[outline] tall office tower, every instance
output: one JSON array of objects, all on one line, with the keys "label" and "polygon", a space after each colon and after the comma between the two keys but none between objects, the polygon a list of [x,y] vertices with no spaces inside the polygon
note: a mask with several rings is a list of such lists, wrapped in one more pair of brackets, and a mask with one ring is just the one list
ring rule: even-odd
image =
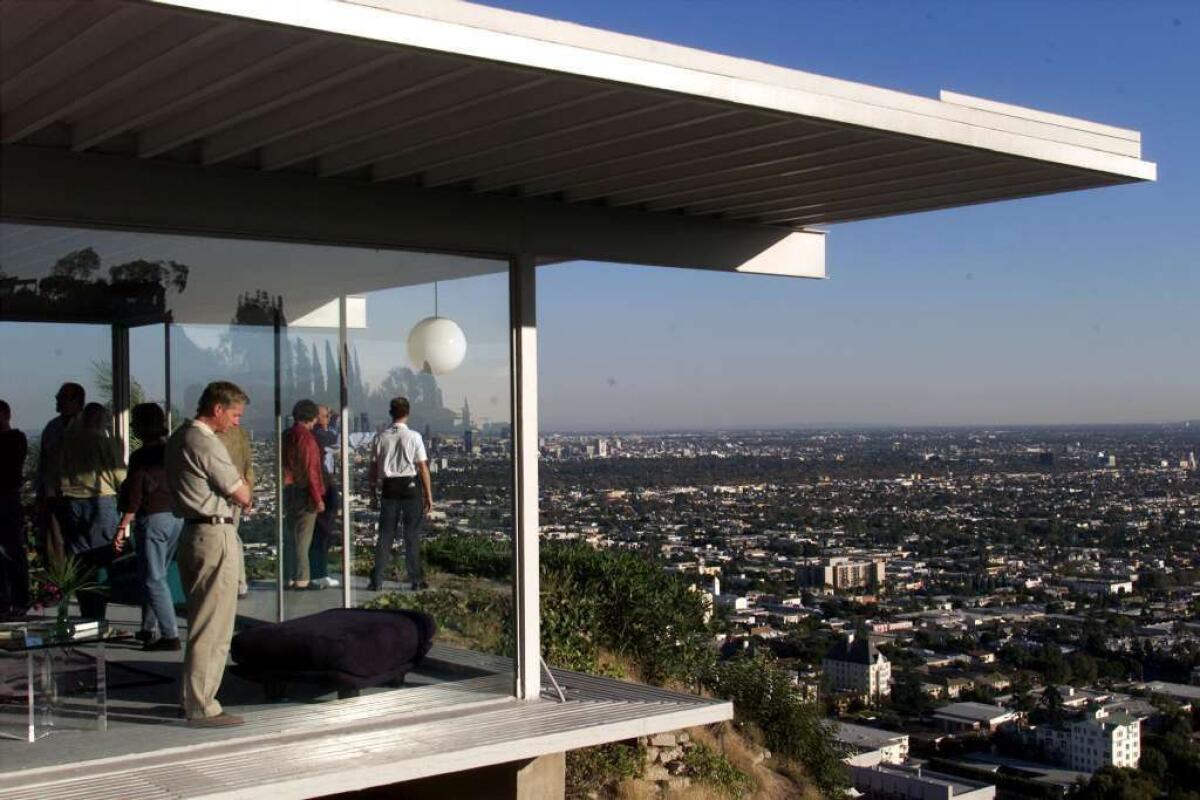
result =
[{"label": "tall office tower", "polygon": [[464,396],[463,408],[461,413],[462,419],[462,426],[465,431],[471,429],[472,425],[471,412],[470,413],[469,403],[466,397]]},{"label": "tall office tower", "polygon": [[473,431],[470,427],[464,429],[463,436],[464,452],[470,454],[473,450]]}]

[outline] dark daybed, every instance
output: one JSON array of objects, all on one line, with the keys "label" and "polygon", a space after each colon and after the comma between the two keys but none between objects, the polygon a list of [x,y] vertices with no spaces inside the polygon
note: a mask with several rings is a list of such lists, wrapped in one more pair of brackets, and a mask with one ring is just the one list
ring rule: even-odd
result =
[{"label": "dark daybed", "polygon": [[433,618],[422,612],[403,610],[355,609],[331,609],[319,613],[279,623],[255,626],[236,635],[232,642],[233,672],[243,678],[262,683],[269,699],[278,700],[286,696],[290,684],[307,683],[336,689],[340,698],[357,696],[361,689],[381,685],[402,686],[405,675],[420,663],[431,647],[437,629]]}]

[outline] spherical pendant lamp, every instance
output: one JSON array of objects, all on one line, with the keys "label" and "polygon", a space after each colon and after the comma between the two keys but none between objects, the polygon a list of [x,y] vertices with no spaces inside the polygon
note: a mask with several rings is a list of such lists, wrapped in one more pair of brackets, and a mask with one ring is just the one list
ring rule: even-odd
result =
[{"label": "spherical pendant lamp", "polygon": [[459,367],[465,358],[467,343],[464,333],[459,325],[450,319],[435,315],[422,320],[414,326],[407,339],[407,349],[410,361],[417,369],[437,375],[447,373]]}]

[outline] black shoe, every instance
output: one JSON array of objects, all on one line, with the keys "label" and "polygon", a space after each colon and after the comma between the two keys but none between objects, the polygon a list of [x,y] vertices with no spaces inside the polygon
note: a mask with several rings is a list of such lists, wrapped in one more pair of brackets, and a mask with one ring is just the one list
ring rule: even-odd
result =
[{"label": "black shoe", "polygon": [[143,645],[143,651],[180,651],[182,647],[180,639],[176,637],[169,638],[163,637],[152,642],[148,642]]},{"label": "black shoe", "polygon": [[158,634],[149,631],[139,630],[134,634],[134,638],[138,641],[144,644],[148,644],[154,641],[158,638]]},{"label": "black shoe", "polygon": [[430,588],[427,582],[422,581],[420,582],[412,582],[411,587],[412,591],[424,590]]},{"label": "black shoe", "polygon": [[377,592],[381,591],[379,586],[373,582],[371,582],[366,586],[366,591]]}]

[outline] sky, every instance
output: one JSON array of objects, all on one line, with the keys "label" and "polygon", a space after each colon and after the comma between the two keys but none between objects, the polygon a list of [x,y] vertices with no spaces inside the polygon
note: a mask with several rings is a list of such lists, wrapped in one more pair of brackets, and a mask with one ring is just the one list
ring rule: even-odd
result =
[{"label": "sky", "polygon": [[[943,89],[1141,130],[1144,158],[1158,163],[1160,181],[830,227],[826,281],[591,263],[546,266],[538,271],[540,419],[547,432],[776,427],[1157,423],[1200,418],[1200,277],[1197,273],[1200,181],[1200,4],[1151,2],[806,2],[786,0],[493,0],[489,4],[932,97]],[[202,270],[233,269],[246,279],[215,299],[193,286],[185,298],[205,321],[225,322],[241,290],[284,291],[295,308],[297,285],[262,285],[266,273],[355,276],[345,291],[368,292],[369,331],[356,335],[368,380],[376,383],[405,358],[393,345],[431,308],[428,286],[388,290],[397,264],[413,273],[415,284],[442,273],[442,311],[464,325],[469,345],[465,365],[441,380],[447,406],[457,410],[467,397],[478,420],[504,421],[508,411],[505,280],[498,271],[461,267],[458,280],[446,280],[445,265],[468,258],[92,231],[31,231],[0,225],[0,260],[16,274],[49,267],[61,250],[89,244],[105,258],[177,258]],[[26,428],[42,424],[54,389],[64,376],[90,381],[93,364],[109,358],[108,337],[65,326],[35,329],[0,322],[0,386]],[[152,330],[134,337],[135,361],[150,365],[162,349]],[[193,326],[186,334],[202,349],[220,343]],[[134,370],[150,391],[162,378]],[[172,379],[186,383],[189,365],[177,364]]]},{"label": "sky", "polygon": [[547,430],[595,430],[817,426],[830,424],[937,425],[1164,422],[1200,418],[1200,293],[1197,218],[1200,177],[1200,7],[1194,3],[1042,2],[803,2],[792,0],[493,0],[488,4],[927,96],[944,89],[1141,130],[1144,158],[1158,163],[1160,181],[830,227],[827,282],[588,263],[554,266],[539,270],[540,423]]}]

